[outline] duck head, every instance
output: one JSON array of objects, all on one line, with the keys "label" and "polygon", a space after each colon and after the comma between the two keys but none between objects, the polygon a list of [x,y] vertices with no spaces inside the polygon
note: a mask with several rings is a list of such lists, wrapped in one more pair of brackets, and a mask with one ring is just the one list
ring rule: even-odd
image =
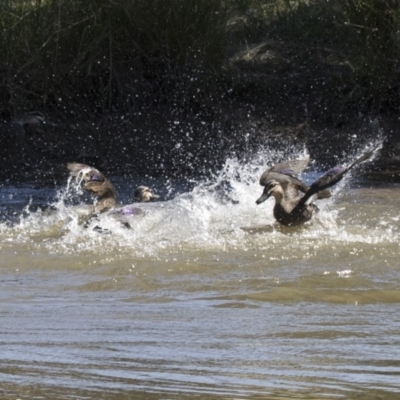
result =
[{"label": "duck head", "polygon": [[283,191],[281,186],[279,182],[272,180],[274,181],[270,181],[266,184],[262,194],[256,201],[257,205],[262,203],[272,196],[273,195],[274,197],[279,195],[282,194],[283,196]]},{"label": "duck head", "polygon": [[160,196],[153,193],[153,192],[149,187],[145,186],[140,186],[135,190],[134,195],[134,201],[137,202],[148,202],[160,198]]}]

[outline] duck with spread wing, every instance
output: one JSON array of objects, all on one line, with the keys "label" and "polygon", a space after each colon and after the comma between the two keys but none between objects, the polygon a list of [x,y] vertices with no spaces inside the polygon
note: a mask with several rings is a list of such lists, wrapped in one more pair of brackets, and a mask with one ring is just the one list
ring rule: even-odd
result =
[{"label": "duck with spread wing", "polygon": [[272,196],[276,199],[273,211],[274,218],[283,225],[290,226],[296,226],[304,224],[311,219],[318,208],[314,203],[316,200],[330,197],[331,193],[328,189],[343,179],[346,173],[354,167],[371,158],[379,147],[374,149],[365,153],[349,166],[345,167],[339,165],[335,167],[327,172],[314,182],[309,187],[299,179],[299,175],[303,172],[308,165],[309,159],[287,161],[283,163],[277,164],[265,171],[261,176],[260,181],[260,185],[264,186],[263,194],[256,200],[256,204],[260,204]]}]

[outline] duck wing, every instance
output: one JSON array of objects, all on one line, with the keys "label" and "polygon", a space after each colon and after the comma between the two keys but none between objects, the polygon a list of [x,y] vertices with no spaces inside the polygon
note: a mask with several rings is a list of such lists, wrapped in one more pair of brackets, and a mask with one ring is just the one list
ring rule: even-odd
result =
[{"label": "duck wing", "polygon": [[309,159],[307,156],[307,158],[295,160],[292,160],[276,164],[267,170],[266,172],[277,172],[291,176],[296,177],[302,174],[302,173],[307,167],[309,163]]},{"label": "duck wing", "polygon": [[71,176],[75,177],[84,181],[85,182],[84,189],[96,195],[99,199],[112,198],[116,199],[116,191],[113,185],[100,171],[95,168],[85,164],[79,163],[68,163],[67,167]]},{"label": "duck wing", "polygon": [[310,188],[306,193],[301,200],[301,203],[304,204],[311,198],[315,195],[334,185],[343,179],[344,175],[348,172],[354,167],[371,158],[380,147],[380,145],[372,150],[365,153],[350,165],[351,166],[345,167],[339,165],[335,167],[328,171],[313,183]]},{"label": "duck wing", "polygon": [[104,178],[103,174],[99,173],[101,172],[95,168],[85,164],[79,163],[69,163],[68,162],[67,167],[71,176],[83,179],[86,182],[90,180],[92,176],[97,175],[98,175]]},{"label": "duck wing", "polygon": [[302,173],[309,163],[309,158],[306,159],[286,161],[275,165],[265,171],[260,178],[260,185],[267,186],[272,181],[277,181],[282,187],[287,198],[293,198],[298,197],[298,191],[305,193],[309,190],[308,186],[297,177]]}]

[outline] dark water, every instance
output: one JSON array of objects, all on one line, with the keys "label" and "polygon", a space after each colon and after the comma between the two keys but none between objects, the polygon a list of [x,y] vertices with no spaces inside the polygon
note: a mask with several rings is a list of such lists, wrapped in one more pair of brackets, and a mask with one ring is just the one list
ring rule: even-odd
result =
[{"label": "dark water", "polygon": [[[272,200],[256,207],[255,202],[261,192],[257,180],[266,163],[262,158],[245,166],[228,159],[223,173],[207,182],[150,182],[168,201],[136,206],[143,211],[131,218],[108,213],[85,229],[79,221],[85,210],[76,194],[72,201],[66,184],[57,190],[29,185],[1,187],[0,262],[0,399],[170,399],[175,398],[228,399],[391,399],[400,398],[400,271],[399,228],[400,190],[398,186],[375,187],[348,179],[337,188],[333,200],[320,202],[321,212],[312,223],[297,229],[282,228],[274,223],[271,213]],[[133,183],[117,180],[122,201],[128,202]],[[132,229],[127,229],[120,221],[128,218]]]}]

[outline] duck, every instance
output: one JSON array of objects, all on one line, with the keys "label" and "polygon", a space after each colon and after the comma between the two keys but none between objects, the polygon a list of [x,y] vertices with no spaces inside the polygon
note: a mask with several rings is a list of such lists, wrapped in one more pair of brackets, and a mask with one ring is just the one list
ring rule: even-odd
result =
[{"label": "duck", "polygon": [[146,186],[139,186],[134,192],[134,199],[133,197],[134,202],[149,202],[160,198],[160,196],[154,193],[152,189]]},{"label": "duck", "polygon": [[80,182],[84,182],[83,188],[97,197],[97,200],[93,206],[90,214],[101,214],[115,207],[117,195],[114,185],[97,169],[85,164],[72,162],[67,164],[70,176],[75,177]]},{"label": "duck", "polygon": [[118,213],[126,216],[141,215],[145,215],[145,211],[135,205],[137,203],[147,203],[151,202],[160,198],[160,196],[154,193],[152,189],[147,186],[140,186],[135,189],[133,199],[134,204],[125,205],[119,209],[118,208]]},{"label": "duck", "polygon": [[[117,201],[117,193],[113,184],[97,169],[87,164],[72,162],[67,164],[67,167],[71,176],[76,178],[80,182],[84,182],[83,188],[97,197],[97,202],[93,205],[92,214],[100,214],[116,207]],[[154,193],[152,189],[147,186],[140,186],[134,191],[133,200],[135,202],[149,202],[160,198],[160,196]],[[128,214],[132,214],[130,206],[124,206],[123,209]]]},{"label": "duck", "polygon": [[263,173],[260,178],[260,185],[264,187],[263,193],[256,201],[257,206],[273,196],[275,200],[273,211],[274,218],[281,224],[287,226],[297,226],[302,225],[311,220],[314,214],[319,211],[318,207],[313,202],[317,200],[331,197],[332,195],[329,188],[340,182],[343,178],[351,169],[372,157],[379,147],[365,153],[355,161],[347,167],[338,165],[328,171],[315,181],[309,187],[303,182],[298,177],[308,165],[309,158],[301,160],[293,160],[278,164],[270,168]]}]

